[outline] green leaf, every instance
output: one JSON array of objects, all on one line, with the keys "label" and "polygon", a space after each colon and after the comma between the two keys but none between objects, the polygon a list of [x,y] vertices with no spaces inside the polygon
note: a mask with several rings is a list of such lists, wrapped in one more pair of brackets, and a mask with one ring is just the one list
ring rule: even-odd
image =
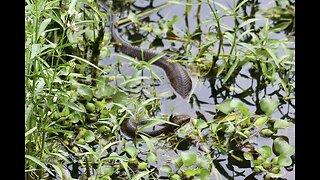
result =
[{"label": "green leaf", "polygon": [[26,158],[34,162],[40,166],[44,169],[50,174],[53,176],[54,176],[54,175],[46,165],[38,159],[34,157],[29,155],[25,155],[25,159]]},{"label": "green leaf", "polygon": [[266,145],[263,146],[258,148],[257,147],[257,152],[265,159],[269,158],[272,154],[272,148]]},{"label": "green leaf", "polygon": [[275,120],[274,127],[275,129],[279,129],[288,128],[290,127],[290,123],[284,120],[282,120],[278,119],[280,120]]},{"label": "green leaf", "polygon": [[189,178],[192,177],[198,174],[199,173],[199,169],[198,168],[194,169],[187,168],[184,173],[188,179]]},{"label": "green leaf", "polygon": [[180,156],[182,159],[183,164],[187,167],[189,167],[195,164],[196,164],[197,160],[197,156],[195,152],[189,151],[187,152],[181,152]]},{"label": "green leaf", "polygon": [[110,85],[105,85],[107,86],[99,86],[98,90],[99,90],[100,95],[103,97],[108,97],[112,95],[115,89],[114,87]]},{"label": "green leaf", "polygon": [[80,112],[84,112],[82,113],[86,112],[85,107],[83,110],[81,107],[76,104],[72,102],[66,102],[62,103],[62,104],[74,110]]},{"label": "green leaf", "polygon": [[158,159],[157,155],[151,152],[148,152],[147,155],[147,162],[149,163],[158,161]]},{"label": "green leaf", "polygon": [[215,108],[220,111],[224,113],[225,114],[227,114],[231,112],[232,110],[233,112],[234,107],[231,107],[230,105],[231,99],[227,99],[225,100],[221,103],[217,105],[215,105]]},{"label": "green leaf", "polygon": [[91,100],[93,96],[93,92],[91,88],[87,86],[80,86],[77,88],[77,92],[81,95],[80,96],[84,97],[87,101],[90,101]]},{"label": "green leaf", "polygon": [[140,134],[140,136],[146,143],[146,144],[150,151],[151,152],[155,155],[156,155],[156,150],[153,144],[148,137],[145,136]]},{"label": "green leaf", "polygon": [[255,126],[258,127],[264,125],[268,120],[268,116],[261,116],[263,117],[259,117],[254,123]]},{"label": "green leaf", "polygon": [[139,180],[143,177],[149,174],[151,172],[147,171],[143,171],[141,172],[140,172],[133,177],[132,180]]},{"label": "green leaf", "polygon": [[290,166],[292,163],[292,159],[290,158],[291,157],[284,154],[280,154],[280,156],[278,158],[278,164],[283,167]]},{"label": "green leaf", "polygon": [[291,145],[281,137],[277,137],[274,141],[273,144],[275,152],[276,152],[281,155],[281,154],[286,155],[290,155],[294,150],[294,146]]},{"label": "green leaf", "polygon": [[95,140],[95,138],[94,133],[90,130],[86,130],[84,136],[85,141],[88,143],[89,143]]},{"label": "green leaf", "polygon": [[172,160],[171,159],[171,163],[175,165],[175,167],[180,168],[183,164],[182,158],[180,157],[177,158]]},{"label": "green leaf", "polygon": [[279,105],[278,101],[273,100],[267,97],[265,97],[261,99],[260,104],[261,110],[267,114],[267,115],[271,115],[275,110],[278,106]]},{"label": "green leaf", "polygon": [[30,59],[32,59],[38,55],[40,53],[40,49],[41,45],[39,44],[32,44],[31,49],[31,55]]},{"label": "green leaf", "polygon": [[48,19],[43,20],[40,25],[39,30],[39,31],[38,35],[37,40],[40,36],[44,31],[48,25],[51,21],[51,18],[46,18]]},{"label": "green leaf", "polygon": [[126,105],[128,103],[127,100],[128,98],[126,94],[120,91],[117,91],[112,97],[112,101],[115,103],[120,103],[118,104]]},{"label": "green leaf", "polygon": [[160,171],[164,172],[168,174],[172,174],[173,173],[172,168],[168,165],[164,165],[160,167]]},{"label": "green leaf", "polygon": [[[60,166],[54,165],[56,164],[49,163],[54,169],[57,174],[59,175],[61,179],[63,179],[63,175],[62,170],[58,167]],[[68,172],[67,171],[67,173],[68,173]]]},{"label": "green leaf", "polygon": [[209,126],[208,125],[207,122],[201,119],[198,119],[196,123],[196,128],[200,130],[205,128]]},{"label": "green leaf", "polygon": [[199,167],[206,169],[209,169],[211,164],[210,160],[208,158],[198,157],[197,158],[197,163],[196,163],[198,168]]},{"label": "green leaf", "polygon": [[135,158],[138,153],[138,151],[136,147],[134,146],[129,146],[125,148],[125,151],[133,158],[134,156]]},{"label": "green leaf", "polygon": [[254,160],[254,158],[252,154],[253,153],[248,152],[244,152],[243,155],[244,155],[244,159],[252,161],[250,160]]},{"label": "green leaf", "polygon": [[199,175],[201,179],[202,180],[206,180],[210,179],[210,171],[207,169],[201,169]]}]

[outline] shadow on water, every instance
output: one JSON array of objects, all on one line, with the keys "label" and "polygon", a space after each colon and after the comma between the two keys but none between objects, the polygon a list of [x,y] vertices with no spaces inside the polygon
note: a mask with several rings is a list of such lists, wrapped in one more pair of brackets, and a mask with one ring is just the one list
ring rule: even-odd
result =
[{"label": "shadow on water", "polygon": [[[280,104],[273,117],[280,119],[289,119],[291,122],[291,128],[279,131],[278,134],[288,137],[290,141],[294,146],[294,120],[295,104],[294,100],[284,100],[285,93],[281,86],[271,86],[262,76],[261,68],[257,70],[249,65],[245,65],[240,69],[236,69],[227,82],[223,84],[223,78],[216,76],[218,69],[214,67],[210,76],[193,76],[193,89],[189,101],[184,100],[180,97],[175,95],[166,78],[164,72],[156,67],[152,68],[162,77],[163,82],[157,81],[152,85],[156,85],[156,90],[161,100],[161,114],[182,113],[186,113],[194,118],[208,121],[218,115],[213,106],[222,102],[227,99],[238,99],[244,104],[249,107],[250,111],[258,115],[263,114],[260,104],[262,98],[268,96],[279,100]],[[201,44],[201,34],[210,32],[209,25],[205,23],[201,23],[209,16],[210,9],[208,5],[204,4],[193,6],[188,11],[185,5],[173,4],[139,20],[141,23],[156,23],[162,20],[169,20],[178,15],[179,20],[174,23],[175,29],[179,30],[177,34],[182,32],[192,35],[190,41],[196,41]],[[167,34],[168,40],[152,36],[150,33],[141,31],[134,24],[130,24],[121,27],[119,31],[123,39],[133,43],[133,45],[142,47],[144,49],[153,49],[158,52],[167,51],[171,51],[178,52],[178,55],[184,58],[191,56],[196,56],[199,51],[197,48],[181,41],[169,41],[177,37],[170,30],[170,26]],[[224,179],[262,179],[263,177],[255,174],[252,170],[252,164],[247,160],[240,162],[230,155],[225,155],[214,150],[214,147],[209,147],[209,151],[216,152],[212,155],[214,165]],[[159,143],[157,152],[159,157],[159,163],[153,165],[160,167],[166,163],[166,157],[177,157],[179,152],[189,150],[197,152],[202,151],[199,143],[190,141],[186,139],[179,143],[175,151],[161,147],[163,144]],[[122,11],[121,17],[125,17],[129,16],[129,12],[139,13],[161,5],[162,1],[146,1],[140,0],[130,5],[129,3],[124,6],[120,3],[115,5]],[[119,73],[128,76],[132,76],[136,73],[136,69],[130,66],[130,62],[125,59],[120,59],[121,65],[117,55],[113,53],[109,59],[100,59],[100,65],[109,66],[113,66]],[[253,16],[257,10],[258,6],[267,5],[271,5],[266,1],[260,2],[256,1],[252,1],[252,6],[244,6],[244,11],[247,16]],[[257,145],[271,145],[272,141],[266,138],[258,137],[253,140]],[[294,179],[294,170],[285,172],[284,178]],[[243,158],[243,153],[235,146],[233,154]],[[160,172],[158,172],[160,179],[168,179]],[[149,72],[144,70],[142,75],[147,76]],[[142,92],[138,84],[137,86],[137,92]],[[121,143],[116,151],[121,152]],[[227,22],[227,24],[233,25],[233,21]],[[145,154],[139,158],[146,159]],[[232,47],[226,46],[225,50],[229,49]],[[137,144],[141,146],[146,146],[142,143]],[[278,34],[279,38],[285,34]],[[152,90],[151,86],[146,88]],[[226,3],[224,0],[219,3]],[[217,60],[217,64],[222,63]],[[146,80],[146,84],[151,83]]]}]

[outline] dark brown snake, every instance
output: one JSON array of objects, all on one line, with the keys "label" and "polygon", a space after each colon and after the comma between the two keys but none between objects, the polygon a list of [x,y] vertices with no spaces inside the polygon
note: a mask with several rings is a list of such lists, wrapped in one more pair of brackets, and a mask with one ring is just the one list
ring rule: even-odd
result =
[{"label": "dark brown snake", "polygon": [[[164,56],[159,59],[152,64],[162,68],[165,72],[168,78],[172,87],[181,97],[185,99],[189,94],[191,90],[192,86],[192,82],[190,77],[187,72],[183,66],[176,62],[168,62],[169,58],[168,56]],[[114,16],[113,12],[106,5],[102,0],[97,1],[106,13],[109,11],[110,29],[113,40],[116,42],[116,51],[119,51],[125,54],[140,60],[148,61],[160,54],[147,50],[141,50],[139,47],[133,46],[121,38],[117,30],[115,14]],[[170,122],[174,122],[177,126],[170,124],[164,124],[162,128],[158,130],[151,130],[149,131],[145,130],[141,132],[151,136],[167,135],[173,132],[185,124],[190,121],[190,116],[186,115],[176,115],[170,118]],[[135,138],[138,131],[140,125],[137,125],[132,118],[124,121],[121,125],[121,129],[126,135],[130,137]]]}]

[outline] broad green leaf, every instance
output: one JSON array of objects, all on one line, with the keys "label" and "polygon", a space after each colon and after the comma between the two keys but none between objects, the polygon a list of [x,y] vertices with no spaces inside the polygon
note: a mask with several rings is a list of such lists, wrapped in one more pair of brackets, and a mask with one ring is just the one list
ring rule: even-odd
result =
[{"label": "broad green leaf", "polygon": [[138,151],[136,147],[134,146],[129,146],[125,148],[125,150],[131,157],[135,157],[138,153]]},{"label": "broad green leaf", "polygon": [[272,148],[266,145],[263,146],[258,148],[257,147],[257,152],[265,159],[269,158],[272,154]]},{"label": "broad green leaf", "polygon": [[110,85],[106,85],[104,86],[99,86],[98,88],[99,92],[102,97],[108,97],[112,95],[115,90],[116,89],[112,86]]},{"label": "broad green leaf", "polygon": [[197,167],[200,167],[205,169],[209,169],[212,162],[207,158],[201,157],[197,157]]},{"label": "broad green leaf", "polygon": [[278,101],[273,100],[267,97],[265,97],[261,99],[260,104],[261,110],[265,112],[267,115],[271,115],[275,110],[278,106],[279,105]]},{"label": "broad green leaf", "polygon": [[284,154],[280,154],[280,156],[278,158],[278,164],[283,167],[290,166],[292,163],[292,159],[290,158],[291,157]]},{"label": "broad green leaf", "polygon": [[191,151],[185,152],[182,151],[180,155],[180,156],[182,159],[183,164],[187,167],[189,167],[195,164],[196,164],[197,160],[197,156],[195,152]]},{"label": "broad green leaf", "polygon": [[206,123],[207,122],[201,119],[198,119],[196,123],[196,128],[200,130],[205,128],[208,127],[208,124]]},{"label": "broad green leaf", "polygon": [[180,168],[183,164],[182,158],[180,157],[177,158],[172,160],[171,159],[171,163],[175,165],[176,168]]},{"label": "broad green leaf", "polygon": [[254,123],[255,126],[258,127],[259,127],[265,124],[268,120],[268,116],[261,116],[263,117],[259,117]]},{"label": "broad green leaf", "polygon": [[112,96],[112,100],[114,103],[118,103],[124,105],[128,104],[127,100],[128,98],[126,94],[120,91],[118,91]]},{"label": "broad green leaf", "polygon": [[250,161],[254,159],[253,155],[251,154],[253,153],[248,152],[244,152],[243,155],[244,155],[244,159],[249,160],[250,160]]},{"label": "broad green leaf", "polygon": [[275,129],[279,129],[288,128],[290,127],[290,123],[285,120],[282,120],[278,119],[280,120],[275,120],[274,127]]},{"label": "broad green leaf", "polygon": [[115,172],[114,167],[107,165],[103,166],[101,168],[101,173],[105,176],[110,176]]},{"label": "broad green leaf", "polygon": [[149,163],[158,161],[158,159],[157,155],[151,152],[148,152],[147,155],[147,162]]},{"label": "broad green leaf", "polygon": [[168,174],[172,174],[173,173],[172,168],[168,165],[164,165],[160,167],[160,171],[164,172]]},{"label": "broad green leaf", "polygon": [[95,140],[95,138],[94,134],[91,130],[87,130],[84,135],[84,138],[87,143],[89,143]]},{"label": "broad green leaf", "polygon": [[221,103],[217,105],[215,105],[215,108],[220,111],[224,113],[225,114],[227,114],[231,112],[232,110],[233,112],[234,107],[231,107],[230,105],[231,99],[227,99],[225,100]]},{"label": "broad green leaf", "polygon": [[206,180],[210,179],[210,171],[207,169],[201,169],[199,175],[201,179],[202,180]]},{"label": "broad green leaf", "polygon": [[277,137],[274,141],[273,144],[275,152],[276,152],[281,155],[281,154],[286,155],[290,155],[294,150],[294,146],[291,145],[281,137]]},{"label": "broad green leaf", "polygon": [[87,101],[90,101],[91,100],[93,96],[93,92],[91,88],[87,86],[80,86],[77,88],[77,92],[81,95],[80,96],[84,97]]},{"label": "broad green leaf", "polygon": [[198,174],[199,173],[199,169],[197,168],[193,169],[187,168],[184,173],[188,179],[189,178],[190,178]]}]

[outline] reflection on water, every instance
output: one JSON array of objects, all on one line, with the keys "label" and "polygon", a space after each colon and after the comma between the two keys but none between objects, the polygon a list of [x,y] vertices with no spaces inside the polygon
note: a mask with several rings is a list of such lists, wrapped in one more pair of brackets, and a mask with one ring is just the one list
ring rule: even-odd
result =
[{"label": "reflection on water", "polygon": [[[209,120],[213,118],[212,112],[215,112],[214,105],[220,103],[226,99],[238,99],[245,104],[249,108],[251,113],[258,114],[262,114],[259,103],[262,98],[267,95],[274,99],[278,99],[281,104],[277,110],[272,116],[279,119],[286,119],[294,122],[295,116],[294,100],[281,100],[286,95],[277,81],[277,86],[266,85],[262,80],[262,76],[250,70],[251,64],[246,64],[239,71],[239,75],[229,82],[224,84],[222,83],[223,79],[212,77],[200,77],[192,76],[193,85],[193,89],[189,100],[185,100],[180,97],[175,95],[164,72],[155,66],[153,69],[162,78],[162,82],[157,81],[156,91],[161,99],[161,114],[170,114],[174,113],[183,114],[188,114],[193,117]],[[200,27],[198,22],[204,22],[210,14],[210,9],[208,5],[202,3],[201,7],[194,5],[191,9],[188,17],[185,16],[185,5],[174,4],[169,6],[142,19],[142,21],[149,22],[157,22],[163,19],[171,19],[175,15],[181,18],[174,24],[178,34],[188,31],[191,34],[198,31],[204,34],[209,33],[210,23],[202,23]],[[235,164],[231,156],[223,155],[219,155],[219,158],[215,160],[215,165],[220,174],[224,176],[223,179],[248,179],[261,179],[261,176],[253,176],[250,164]],[[146,33],[139,32],[131,23],[122,29],[121,33],[125,39],[131,42],[136,41],[142,38],[146,39],[139,46],[145,49],[150,49],[151,44],[153,46],[160,43],[152,43],[156,38]],[[129,61],[121,58],[121,66],[117,68],[118,56],[113,52],[111,57],[107,59],[101,59],[100,65],[113,66],[120,73],[127,76],[133,76],[137,71],[135,68],[131,67]],[[190,53],[195,57],[199,50],[194,46],[191,47],[189,52],[185,52],[186,43],[176,41],[173,43],[167,40],[163,40],[161,46],[153,49],[158,52],[164,50],[172,50],[179,51],[179,53],[186,54]],[[162,4],[162,1],[158,1],[150,2],[141,0],[136,2],[131,6],[122,7],[138,12],[146,11],[145,10]],[[176,157],[180,150],[163,150],[159,145],[158,155],[160,159],[158,167],[166,163],[167,156]],[[291,128],[279,130],[277,134],[289,137],[290,144],[294,145],[294,123],[291,123]],[[272,139],[268,138],[258,137],[251,140],[259,146],[272,144]],[[266,0],[261,2],[260,7],[267,8],[275,5]],[[285,172],[284,178],[294,179],[294,170]],[[225,18],[223,23],[227,24],[231,27],[235,26],[233,20]],[[285,38],[284,34],[279,33],[271,35],[275,39]],[[196,144],[187,148],[196,152],[199,151],[200,147]],[[221,0],[219,2],[226,5],[232,2]],[[226,46],[224,50],[227,52],[232,47]],[[123,10],[123,16],[127,16],[128,11]],[[201,17],[196,17],[197,11],[200,11]],[[147,76],[149,72],[145,70],[142,75]],[[120,76],[118,84],[122,81]],[[146,84],[151,83],[146,80]],[[197,3],[197,1],[192,2]]]}]

